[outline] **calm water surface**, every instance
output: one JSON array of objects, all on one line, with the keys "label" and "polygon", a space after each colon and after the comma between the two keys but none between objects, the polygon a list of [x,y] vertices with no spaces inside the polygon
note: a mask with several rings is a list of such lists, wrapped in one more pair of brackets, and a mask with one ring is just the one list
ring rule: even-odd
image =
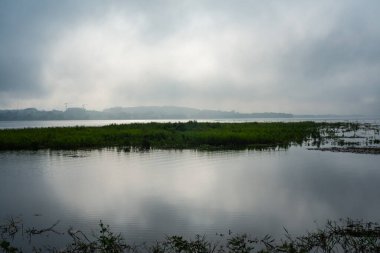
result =
[{"label": "calm water surface", "polygon": [[[113,124],[126,124],[137,123],[160,122],[188,122],[190,119],[166,119],[164,120],[67,120],[33,121],[0,121],[0,129],[30,128],[51,127],[85,126],[103,126]],[[380,124],[380,118],[376,118],[372,117],[368,118],[359,118],[342,117],[338,118],[254,118],[232,119],[195,119],[199,122],[294,122],[305,121],[328,122],[352,122],[369,123],[373,124],[378,125]]]},{"label": "calm water surface", "polygon": [[192,236],[198,233],[212,235],[217,232],[224,233],[230,229],[239,233],[246,232],[257,235],[271,234],[278,237],[284,233],[283,226],[293,233],[302,233],[317,227],[316,223],[323,225],[327,219],[335,219],[348,217],[376,221],[380,221],[380,155],[374,155],[312,151],[299,147],[292,147],[288,150],[272,151],[228,151],[224,152],[176,151],[120,152],[116,150],[70,151],[0,152],[0,217],[21,215],[25,223],[37,226],[51,225],[57,220],[61,221],[57,228],[64,231],[70,226],[87,231],[95,230],[100,218],[115,231],[121,232],[130,241],[151,241],[163,239],[165,235],[176,234]]}]

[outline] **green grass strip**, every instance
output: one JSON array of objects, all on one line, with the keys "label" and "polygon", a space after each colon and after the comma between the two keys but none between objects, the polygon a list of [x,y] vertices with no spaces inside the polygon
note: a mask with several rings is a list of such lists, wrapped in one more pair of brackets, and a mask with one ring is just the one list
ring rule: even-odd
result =
[{"label": "green grass strip", "polygon": [[111,125],[100,127],[65,127],[43,128],[9,129],[0,130],[0,150],[27,150],[50,149],[90,149],[111,147],[147,149],[151,148],[158,149],[230,149],[272,147],[287,147],[292,144],[300,144],[308,138],[320,138],[320,129],[327,126],[332,127],[339,127],[339,123],[332,124],[311,122],[273,123],[199,123],[195,121],[191,121],[184,123],[143,123],[116,125]]}]

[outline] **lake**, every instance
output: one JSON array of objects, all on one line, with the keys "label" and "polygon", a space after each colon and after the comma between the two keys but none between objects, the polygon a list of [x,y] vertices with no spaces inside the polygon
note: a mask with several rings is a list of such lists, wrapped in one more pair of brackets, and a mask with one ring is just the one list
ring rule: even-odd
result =
[{"label": "lake", "polygon": [[[33,121],[0,121],[0,129],[25,128],[48,127],[59,127],[82,126],[103,126],[113,124],[125,124],[138,123],[161,122],[187,122],[191,119],[164,119],[160,120],[65,120]],[[380,118],[376,117],[364,117],[360,118],[344,117],[338,118],[252,118],[230,119],[195,119],[199,122],[294,122],[305,121],[328,122],[354,122],[367,123],[379,125],[380,123]]]},{"label": "lake", "polygon": [[324,225],[327,219],[349,218],[380,222],[380,166],[380,155],[325,152],[312,150],[299,146],[293,146],[288,149],[261,151],[244,150],[239,151],[158,150],[123,152],[116,149],[106,149],[82,151],[52,151],[48,150],[12,152],[0,152],[0,218],[21,216],[27,226],[46,227],[60,220],[57,230],[64,232],[71,226],[88,233],[92,230],[97,230],[100,219],[114,231],[123,233],[128,242],[151,242],[164,239],[166,235],[183,235],[189,237],[199,234],[212,236],[216,233],[225,233],[230,230],[237,233],[248,233],[259,236],[270,234],[278,238],[284,234],[284,227],[293,234],[300,234]]}]

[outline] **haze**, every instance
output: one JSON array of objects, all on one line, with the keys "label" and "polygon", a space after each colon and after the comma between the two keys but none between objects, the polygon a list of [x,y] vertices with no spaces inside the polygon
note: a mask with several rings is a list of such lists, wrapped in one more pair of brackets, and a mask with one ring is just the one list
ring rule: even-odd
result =
[{"label": "haze", "polygon": [[0,109],[12,109],[30,107],[49,110],[54,109],[64,110],[64,104],[98,110],[114,106],[169,105],[221,110],[234,110],[242,112],[285,112],[301,114],[356,114],[377,115],[380,107],[380,1],[375,0],[317,1],[211,1],[103,1],[99,0],[65,1],[24,1],[2,0],[0,4]]}]

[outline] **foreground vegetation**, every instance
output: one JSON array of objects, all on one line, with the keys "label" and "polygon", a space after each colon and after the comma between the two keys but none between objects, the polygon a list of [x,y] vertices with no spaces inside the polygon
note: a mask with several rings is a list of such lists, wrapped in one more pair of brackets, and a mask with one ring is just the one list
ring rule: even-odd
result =
[{"label": "foreground vegetation", "polygon": [[[297,253],[306,252],[380,252],[380,226],[376,223],[357,221],[347,219],[336,222],[328,221],[324,228],[317,229],[304,235],[295,237],[291,235],[285,229],[285,239],[277,241],[268,235],[263,238],[258,238],[252,237],[247,234],[236,234],[229,233],[228,235],[218,234],[219,239],[207,240],[205,236],[196,235],[194,239],[186,239],[181,236],[167,236],[165,240],[151,244],[127,244],[124,238],[120,234],[116,234],[111,231],[109,227],[100,222],[100,229],[98,233],[93,233],[91,237],[80,231],[75,231],[71,228],[66,231],[69,238],[67,246],[59,248],[49,245],[31,245],[35,237],[54,235],[61,236],[65,235],[56,228],[58,222],[50,227],[42,229],[30,228],[25,229],[21,220],[10,218],[2,225],[0,225],[0,251],[13,253],[22,252],[65,252],[69,253],[78,252],[129,252],[137,253],[141,252],[152,253],[236,253],[262,252],[260,253],[281,252]],[[16,237],[27,240],[23,246],[16,246],[14,242]]]},{"label": "foreground vegetation", "polygon": [[64,127],[17,129],[8,129],[0,130],[0,150],[22,150],[51,149],[87,149],[111,147],[146,149],[152,148],[163,149],[183,149],[187,148],[212,149],[265,148],[272,147],[287,147],[292,144],[302,144],[305,140],[321,141],[321,133],[328,133],[331,138],[335,132],[327,130],[341,127],[354,128],[357,124],[343,123],[318,123],[314,122],[274,123],[199,123],[195,121],[190,121],[186,123],[148,123],[116,125],[111,125],[100,127]]}]

